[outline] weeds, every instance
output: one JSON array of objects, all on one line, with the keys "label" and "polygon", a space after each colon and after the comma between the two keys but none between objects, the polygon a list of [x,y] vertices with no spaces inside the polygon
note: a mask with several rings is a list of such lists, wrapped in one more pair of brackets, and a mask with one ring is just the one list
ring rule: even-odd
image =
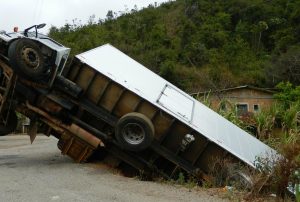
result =
[{"label": "weeds", "polygon": [[176,182],[181,185],[183,185],[185,182],[185,178],[183,173],[181,171],[178,176],[178,178]]},{"label": "weeds", "polygon": [[207,107],[211,107],[210,96],[211,91],[207,93],[202,96],[197,95],[196,98],[197,99],[203,104],[207,106]]},{"label": "weeds", "polygon": [[[260,167],[258,169],[262,172],[258,175],[254,177],[257,179],[251,193],[253,195],[257,195],[261,193],[272,193],[276,192],[276,195],[285,199],[289,183],[294,187],[297,202],[300,201],[299,185],[300,177],[300,114],[300,87],[293,88],[289,83],[285,84],[281,83],[279,87],[280,92],[274,96],[278,99],[278,102],[268,109],[263,110],[250,117],[243,118],[239,116],[234,105],[226,100],[221,101],[220,106],[224,105],[228,106],[225,111],[223,106],[218,108],[217,112],[227,119],[245,130],[253,129],[252,134],[278,151],[283,156],[275,163],[271,156],[269,159],[257,159]],[[218,159],[211,162],[217,162],[212,165],[212,173],[209,174],[215,177],[210,180],[205,182],[203,185],[209,187],[220,187],[229,182],[223,177],[229,172],[225,168],[230,164],[226,160]],[[205,97],[205,103],[209,103],[208,97]]]}]

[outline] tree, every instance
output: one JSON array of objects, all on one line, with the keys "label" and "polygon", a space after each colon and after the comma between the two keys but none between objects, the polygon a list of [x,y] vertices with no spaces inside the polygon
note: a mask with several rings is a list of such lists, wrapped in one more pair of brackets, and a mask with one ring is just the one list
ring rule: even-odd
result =
[{"label": "tree", "polygon": [[204,88],[240,85],[249,84],[259,86],[268,84],[271,88],[281,81],[289,81],[294,84],[300,84],[299,56],[300,48],[300,26],[299,22],[300,16],[300,1],[294,0],[278,0],[270,1],[254,0],[250,1],[242,0],[178,0],[164,3],[157,7],[151,6],[138,10],[136,6],[132,9],[125,8],[125,12],[115,13],[109,10],[105,20],[95,19],[93,15],[85,24],[75,19],[73,23],[59,28],[51,27],[49,35],[53,38],[72,49],[71,56],[106,43],[112,44],[153,71],[162,75],[185,90],[197,91]]},{"label": "tree", "polygon": [[267,67],[267,81],[272,84],[275,84],[281,81],[290,82],[295,85],[300,85],[300,47],[298,46],[291,46],[285,53],[281,53],[279,56],[275,55],[272,60],[268,69]]},{"label": "tree", "polygon": [[114,18],[114,14],[112,10],[109,10],[106,15],[106,20],[109,21],[113,20]]}]

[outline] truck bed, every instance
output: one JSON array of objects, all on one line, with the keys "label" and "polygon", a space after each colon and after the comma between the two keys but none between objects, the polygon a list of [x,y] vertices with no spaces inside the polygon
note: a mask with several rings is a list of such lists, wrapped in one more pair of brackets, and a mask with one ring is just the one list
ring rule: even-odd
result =
[{"label": "truck bed", "polygon": [[[191,132],[200,139],[204,138],[205,141],[212,142],[250,166],[255,168],[255,160],[259,157],[268,157],[277,153],[274,150],[254,137],[227,120],[192,97],[123,53],[112,46],[108,44],[75,56],[79,61],[72,67],[67,76],[67,78],[71,80],[84,89],[88,100],[96,105],[100,105],[97,96],[101,96],[101,91],[103,95],[107,89],[102,89],[103,86],[107,88],[110,82],[115,83],[115,90],[111,92],[112,94],[105,96],[112,98],[106,100],[101,106],[110,112],[115,111],[111,114],[117,118],[131,111],[135,111],[134,106],[137,102],[137,99],[141,98],[160,111],[166,113],[182,125],[188,128],[184,133]],[[124,110],[111,109],[111,105],[116,102],[125,104],[129,109]],[[131,98],[125,99],[124,93],[124,89],[132,93]],[[143,113],[153,119],[152,114],[145,109]],[[198,147],[205,147],[205,149],[209,149],[207,144],[198,143]],[[154,121],[157,131],[160,131],[159,124]],[[172,151],[172,146],[166,145],[167,149]],[[158,142],[161,135],[157,135]],[[176,138],[172,136],[174,143]],[[196,155],[195,152],[188,155]]]}]

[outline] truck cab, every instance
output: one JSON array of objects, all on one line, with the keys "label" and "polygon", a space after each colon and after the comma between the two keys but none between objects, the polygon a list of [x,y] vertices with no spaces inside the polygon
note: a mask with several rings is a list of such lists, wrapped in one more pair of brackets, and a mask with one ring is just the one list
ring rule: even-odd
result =
[{"label": "truck cab", "polygon": [[24,78],[32,81],[36,81],[44,83],[47,83],[51,86],[55,77],[61,73],[65,65],[71,49],[66,47],[45,35],[38,33],[38,30],[44,27],[46,24],[40,24],[38,25],[34,25],[28,28],[21,32],[8,33],[4,31],[0,31],[0,57],[6,61],[13,69],[18,75]]},{"label": "truck cab", "polygon": [[[60,81],[58,85],[66,85],[64,81],[63,79],[59,79],[68,58],[71,49],[66,47],[45,35],[38,32],[39,29],[43,28],[46,24],[40,24],[38,25],[34,25],[20,32],[16,28],[13,33],[8,33],[5,31],[0,31],[0,102],[0,136],[6,135],[15,130],[18,121],[16,115],[15,110],[17,103],[21,101],[17,99],[17,91],[22,96],[28,96],[32,90],[28,86],[37,85],[43,88],[39,90],[51,89],[54,85],[56,80]],[[35,91],[39,91],[38,87]]]}]

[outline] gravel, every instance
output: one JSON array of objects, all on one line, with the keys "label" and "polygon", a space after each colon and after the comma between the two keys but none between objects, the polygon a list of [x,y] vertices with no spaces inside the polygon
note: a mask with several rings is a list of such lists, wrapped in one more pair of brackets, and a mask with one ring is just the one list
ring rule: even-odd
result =
[{"label": "gravel", "polygon": [[202,189],[190,189],[180,186],[164,184],[165,183],[139,181],[137,178],[129,178],[122,176],[118,171],[109,168],[102,163],[96,163],[76,164],[68,156],[62,156],[56,146],[57,140],[52,137],[38,136],[32,146],[28,136],[19,136],[12,136],[0,137],[0,201],[31,201],[29,202],[42,201],[103,201],[142,202],[185,201],[228,201],[223,199],[214,191]]}]

